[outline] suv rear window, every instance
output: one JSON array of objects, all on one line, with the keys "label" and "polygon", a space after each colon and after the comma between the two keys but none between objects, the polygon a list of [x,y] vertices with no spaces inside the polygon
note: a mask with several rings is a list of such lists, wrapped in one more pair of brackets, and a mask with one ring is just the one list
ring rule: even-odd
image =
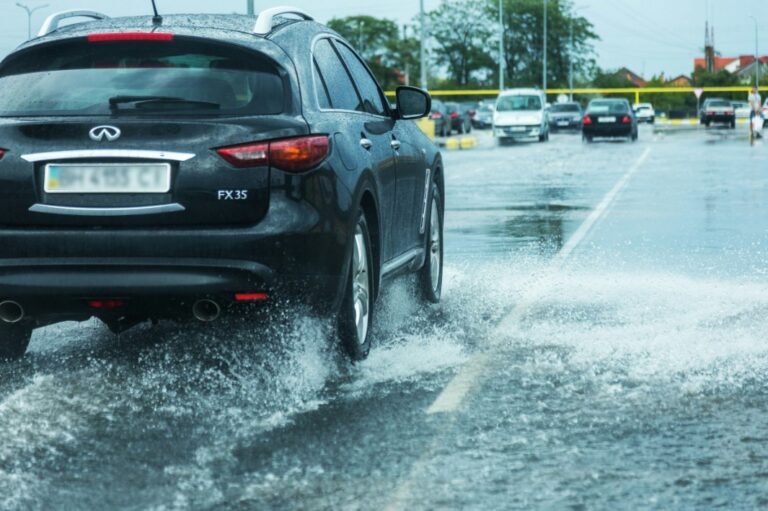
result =
[{"label": "suv rear window", "polygon": [[222,44],[214,44],[176,38],[172,41],[111,42],[89,43],[84,38],[32,49],[9,57],[0,69],[0,116],[144,114],[194,114],[217,115],[244,114],[279,114],[285,109],[285,89],[283,80],[275,64],[257,53]]}]

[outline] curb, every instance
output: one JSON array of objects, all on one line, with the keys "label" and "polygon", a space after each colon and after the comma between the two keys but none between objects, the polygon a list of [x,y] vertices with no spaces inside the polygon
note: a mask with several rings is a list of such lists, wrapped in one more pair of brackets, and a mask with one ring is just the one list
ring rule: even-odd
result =
[{"label": "curb", "polygon": [[438,142],[439,145],[447,150],[469,150],[473,149],[477,147],[477,141],[476,137],[472,136],[467,136],[463,137],[450,137],[442,141]]}]

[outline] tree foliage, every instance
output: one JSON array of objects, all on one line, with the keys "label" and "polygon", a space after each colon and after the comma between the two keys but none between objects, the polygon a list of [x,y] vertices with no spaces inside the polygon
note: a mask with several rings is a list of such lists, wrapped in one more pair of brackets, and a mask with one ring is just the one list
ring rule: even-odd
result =
[{"label": "tree foliage", "polygon": [[418,41],[411,37],[402,37],[398,26],[393,20],[381,19],[363,15],[340,18],[335,18],[329,21],[328,26],[349,41],[367,63],[381,85],[386,89],[391,89],[402,83],[406,72],[412,76],[419,71],[419,65],[417,60],[419,45]]},{"label": "tree foliage", "polygon": [[436,63],[446,67],[451,85],[460,86],[469,85],[478,72],[490,73],[494,65],[494,60],[489,51],[489,42],[493,40],[493,23],[489,22],[487,10],[483,2],[475,0],[443,0],[440,6],[429,14],[429,33],[435,44],[434,52]]}]

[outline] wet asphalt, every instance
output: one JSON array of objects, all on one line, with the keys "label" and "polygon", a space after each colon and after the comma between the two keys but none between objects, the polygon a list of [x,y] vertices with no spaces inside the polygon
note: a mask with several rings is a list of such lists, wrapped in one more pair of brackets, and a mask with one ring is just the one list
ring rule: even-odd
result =
[{"label": "wet asphalt", "polygon": [[[367,361],[352,366],[337,352],[330,324],[289,310],[266,322],[230,321],[210,326],[144,325],[117,337],[95,322],[53,326],[36,332],[27,358],[0,369],[0,509],[128,510],[327,509],[754,509],[768,505],[768,144],[749,148],[744,130],[686,130],[658,133],[643,126],[639,141],[585,144],[574,134],[554,134],[550,142],[495,147],[484,133],[476,150],[446,152],[446,271],[443,303],[431,308],[419,304],[407,277],[390,286],[377,308],[376,346]],[[450,395],[456,381],[472,383],[450,410],[434,412],[434,404]]]}]

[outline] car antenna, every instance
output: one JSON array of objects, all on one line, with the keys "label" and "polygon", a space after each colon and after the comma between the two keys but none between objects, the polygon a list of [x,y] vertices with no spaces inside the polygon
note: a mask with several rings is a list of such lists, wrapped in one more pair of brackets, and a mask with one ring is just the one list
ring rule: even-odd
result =
[{"label": "car antenna", "polygon": [[152,6],[154,11],[154,15],[152,19],[152,21],[153,25],[158,26],[162,25],[163,18],[158,14],[158,12],[155,0],[152,0]]}]

